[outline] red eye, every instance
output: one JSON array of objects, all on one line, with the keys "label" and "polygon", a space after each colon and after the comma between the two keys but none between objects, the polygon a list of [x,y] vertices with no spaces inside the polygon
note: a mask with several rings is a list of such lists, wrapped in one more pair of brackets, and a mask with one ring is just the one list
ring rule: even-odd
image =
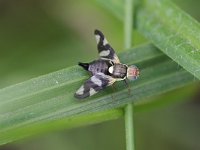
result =
[{"label": "red eye", "polygon": [[138,78],[139,74],[139,70],[136,66],[132,65],[133,66],[129,66],[127,72],[127,78],[131,80],[136,80]]},{"label": "red eye", "polygon": [[133,69],[133,74],[136,76],[140,75],[139,74],[139,69],[135,69],[134,71]]}]

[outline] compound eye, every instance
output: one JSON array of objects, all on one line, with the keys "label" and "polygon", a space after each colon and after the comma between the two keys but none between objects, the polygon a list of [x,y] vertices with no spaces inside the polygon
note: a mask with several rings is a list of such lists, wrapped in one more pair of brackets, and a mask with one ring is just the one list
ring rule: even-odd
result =
[{"label": "compound eye", "polygon": [[130,80],[136,80],[139,76],[139,69],[134,65],[130,66],[129,66],[127,70],[127,78]]}]

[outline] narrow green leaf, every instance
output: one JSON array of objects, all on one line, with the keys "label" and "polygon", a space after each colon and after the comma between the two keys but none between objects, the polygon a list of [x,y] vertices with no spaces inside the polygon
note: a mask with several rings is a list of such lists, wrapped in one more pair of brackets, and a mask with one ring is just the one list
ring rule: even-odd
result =
[{"label": "narrow green leaf", "polygon": [[[200,79],[200,37],[200,24],[194,19],[175,5],[169,0],[145,0],[141,2],[141,4],[137,6],[136,22],[137,29],[147,38],[151,41],[166,54],[185,69],[191,73],[196,77]],[[123,20],[124,16],[123,9],[123,1],[119,1],[118,3],[122,3],[121,8],[117,5],[117,0],[113,1],[109,0],[108,1],[102,0],[101,3],[121,20]],[[107,6],[106,3],[111,3]]]},{"label": "narrow green leaf", "polygon": [[146,0],[143,6],[139,9],[137,19],[138,22],[137,26],[140,32],[142,33],[149,39],[166,54],[179,64],[184,68],[190,72],[195,76],[200,79],[200,24],[194,19],[180,9],[168,0]]},{"label": "narrow green leaf", "polygon": [[[124,106],[126,104],[134,101],[134,105],[145,103],[147,102],[139,100],[149,97],[153,95],[157,95],[193,82],[194,77],[180,67],[174,62],[163,54],[151,44],[147,44],[124,52],[119,55],[121,62],[129,64],[135,64],[141,69],[141,77],[136,81],[130,83],[132,93],[130,96],[122,81],[117,83],[116,84],[116,91],[112,93],[112,88],[108,88],[94,96],[89,98],[83,102],[78,100],[73,97],[74,92],[76,91],[89,76],[88,73],[79,67],[75,66],[29,80],[22,83],[5,88],[0,90],[0,145],[32,134],[30,130],[33,132],[38,130],[43,127],[44,123],[48,129],[49,122],[62,120],[63,119],[72,119],[80,116]],[[83,125],[78,120],[74,126]],[[90,123],[88,119],[88,124],[93,123],[92,118]],[[16,132],[18,131],[24,131],[22,132]]]},{"label": "narrow green leaf", "polygon": [[0,141],[1,145],[6,143],[11,142],[15,140],[24,138],[30,136],[34,136],[40,134],[46,133],[50,131],[54,131],[63,129],[74,128],[80,126],[92,124],[119,118],[120,117],[122,117],[124,113],[123,110],[118,108],[119,109],[114,109],[106,111],[93,113],[91,114],[84,115],[80,115],[73,117],[66,117],[54,120],[48,120],[40,122],[34,122],[36,123],[29,124],[26,126],[21,127],[17,127],[10,129],[7,133],[6,129],[4,132],[0,132],[1,133],[0,137]]}]

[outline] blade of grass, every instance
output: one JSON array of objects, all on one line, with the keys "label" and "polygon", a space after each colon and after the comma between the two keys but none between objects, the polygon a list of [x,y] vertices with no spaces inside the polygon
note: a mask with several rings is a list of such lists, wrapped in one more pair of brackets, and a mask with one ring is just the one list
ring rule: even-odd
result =
[{"label": "blade of grass", "polygon": [[18,139],[20,139],[31,136],[35,136],[43,134],[49,132],[65,129],[73,128],[91,124],[98,123],[105,121],[116,119],[123,116],[124,113],[123,110],[118,108],[119,109],[114,109],[106,111],[93,113],[91,114],[75,116],[76,117],[68,117],[62,118],[58,120],[48,120],[44,122],[38,122],[30,124],[27,126],[19,127],[9,130],[9,132],[5,131],[6,132],[1,132],[0,138],[1,142],[1,145],[6,143],[14,141]]},{"label": "blade of grass", "polygon": [[[199,44],[200,38],[200,24],[194,19],[186,13],[179,8],[169,0],[144,0],[137,6],[136,23],[137,29],[147,38],[151,41],[166,54],[185,69],[191,73],[200,80],[200,42]],[[106,8],[119,18],[119,19],[123,21],[124,15],[123,0],[118,1],[104,0],[101,1],[97,0],[99,2]],[[120,8],[119,2],[122,6]],[[109,5],[105,4],[109,2]]]},{"label": "blade of grass", "polygon": [[166,93],[159,96],[153,97],[148,100],[148,103],[143,103],[142,105],[138,105],[134,111],[138,113],[139,112],[148,112],[157,108],[159,108],[159,109],[163,107],[170,107],[170,105],[174,104],[179,103],[179,104],[189,100],[193,97],[195,92],[198,92],[199,88],[199,85],[197,81],[196,83],[186,86],[183,87],[179,89],[176,89],[172,91]]},{"label": "blade of grass", "polygon": [[139,31],[149,39],[166,54],[169,56],[180,65],[199,79],[200,79],[200,42],[199,44],[200,38],[200,24],[194,19],[180,9],[168,0],[146,0],[143,6],[139,9],[137,19],[137,24]]},{"label": "blade of grass", "polygon": [[[89,76],[88,76],[87,72],[76,66],[68,68],[20,83],[0,90],[0,144],[4,144],[23,137],[25,135],[27,136],[33,134],[27,131],[33,131],[40,129],[40,125],[44,124],[47,129],[49,128],[49,122],[62,120],[63,119],[71,119],[79,116],[112,109],[118,107],[122,107],[129,103],[134,101],[134,105],[141,104],[140,100],[151,96],[160,94],[183,86],[193,82],[193,77],[184,70],[176,65],[177,64],[163,54],[151,44],[147,44],[124,52],[118,55],[123,63],[132,64],[136,64],[141,70],[141,75],[139,80],[130,83],[130,87],[133,94],[128,96],[127,90],[121,82],[117,83],[115,92],[113,93],[110,87],[94,96],[87,99],[84,103],[76,100],[73,96],[74,93]],[[76,121],[76,126],[81,125],[81,122]],[[90,120],[88,119],[88,124],[90,124]],[[143,100],[143,104],[147,102]],[[114,95],[114,100],[111,96]],[[16,132],[18,131],[24,131],[22,132]]]}]

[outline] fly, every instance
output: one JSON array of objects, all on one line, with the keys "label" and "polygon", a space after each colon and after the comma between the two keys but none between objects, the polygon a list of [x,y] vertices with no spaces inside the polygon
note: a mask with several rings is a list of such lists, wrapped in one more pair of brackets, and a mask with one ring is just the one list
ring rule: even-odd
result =
[{"label": "fly", "polygon": [[83,63],[79,62],[79,66],[83,67],[85,70],[89,71],[92,75],[76,92],[74,95],[76,98],[81,99],[91,96],[95,94],[101,90],[113,84],[114,82],[123,80],[126,81],[126,79],[132,80],[136,80],[139,76],[139,69],[134,65],[129,66],[125,64],[120,63],[120,61],[114,50],[110,45],[106,39],[101,31],[97,30],[94,31],[94,32],[97,44],[97,47],[100,58],[89,63]]}]

